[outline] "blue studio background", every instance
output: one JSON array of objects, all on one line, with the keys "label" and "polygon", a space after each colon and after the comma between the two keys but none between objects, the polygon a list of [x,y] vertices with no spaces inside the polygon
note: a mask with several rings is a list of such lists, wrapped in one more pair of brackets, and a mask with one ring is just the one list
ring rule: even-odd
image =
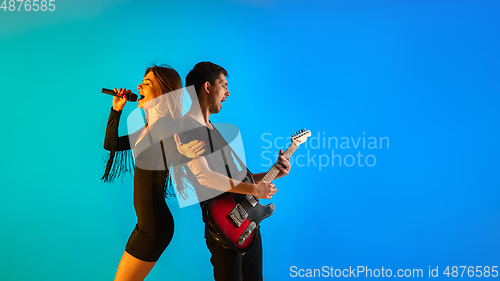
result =
[{"label": "blue studio background", "polygon": [[[132,199],[132,177],[108,185],[100,182],[104,166],[103,136],[112,98],[100,93],[101,88],[125,87],[135,90],[151,63],[168,63],[184,77],[196,62],[208,60],[226,67],[231,95],[212,121],[236,124],[241,129],[248,166],[255,172],[265,172],[290,134],[305,127],[313,136],[297,150],[290,175],[275,182],[279,191],[270,202],[277,204],[275,214],[262,222],[265,280],[290,280],[306,274],[305,269],[364,267],[374,270],[384,267],[396,275],[398,269],[422,269],[426,278],[429,268],[439,267],[439,278],[448,278],[443,273],[447,266],[476,266],[500,266],[499,116],[500,70],[500,3],[496,1],[281,1],[277,0],[177,1],[55,1],[55,11],[19,11],[0,8],[0,56],[2,156],[1,183],[0,280],[111,280],[136,221]],[[199,206],[178,209],[176,200],[169,200],[176,224],[174,238],[146,280],[210,280],[213,274],[205,244]],[[137,105],[128,103],[124,113],[131,112]],[[126,134],[125,121],[120,132]]]}]

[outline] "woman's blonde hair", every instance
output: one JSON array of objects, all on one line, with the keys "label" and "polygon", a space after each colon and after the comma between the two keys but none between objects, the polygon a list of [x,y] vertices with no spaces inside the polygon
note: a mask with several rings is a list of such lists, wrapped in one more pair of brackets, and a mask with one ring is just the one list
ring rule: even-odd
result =
[{"label": "woman's blonde hair", "polygon": [[[182,104],[183,98],[182,81],[176,70],[166,65],[155,65],[147,69],[144,76],[145,76],[152,71],[157,81],[156,85],[159,96],[155,98],[162,101],[166,107],[165,114],[171,114],[175,128],[170,128],[177,132],[180,132],[180,119],[182,115]],[[180,196],[183,198],[187,198],[188,194],[186,190],[191,188],[192,184],[185,174],[186,172],[182,165],[174,165],[173,170],[170,172],[166,166],[166,170],[155,171],[153,177],[153,183],[160,195],[167,196],[176,196],[172,183],[175,182],[175,188]],[[162,152],[165,156],[165,152],[162,143]],[[168,162],[164,164],[168,166]],[[173,176],[169,173],[173,172]]]}]

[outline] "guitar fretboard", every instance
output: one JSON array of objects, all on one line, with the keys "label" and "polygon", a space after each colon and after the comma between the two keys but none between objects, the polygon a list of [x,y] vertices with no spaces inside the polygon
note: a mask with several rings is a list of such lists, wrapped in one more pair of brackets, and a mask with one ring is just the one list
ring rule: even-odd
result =
[{"label": "guitar fretboard", "polygon": [[[276,166],[280,164],[275,163],[267,173],[262,179],[264,181],[273,181],[279,173],[280,171],[280,169]],[[294,153],[298,146],[294,143],[292,141],[292,143],[284,153],[283,156],[287,159],[289,159],[292,154]]]}]

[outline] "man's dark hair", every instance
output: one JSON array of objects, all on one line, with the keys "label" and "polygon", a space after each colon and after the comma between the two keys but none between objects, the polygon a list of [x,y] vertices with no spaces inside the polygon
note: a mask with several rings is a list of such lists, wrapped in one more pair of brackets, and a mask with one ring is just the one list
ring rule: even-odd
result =
[{"label": "man's dark hair", "polygon": [[219,77],[221,73],[228,78],[228,72],[222,67],[218,65],[211,62],[198,62],[191,71],[187,74],[185,84],[186,82],[186,88],[190,86],[194,86],[196,93],[196,95],[198,98],[200,89],[203,84],[208,81],[212,86]]}]

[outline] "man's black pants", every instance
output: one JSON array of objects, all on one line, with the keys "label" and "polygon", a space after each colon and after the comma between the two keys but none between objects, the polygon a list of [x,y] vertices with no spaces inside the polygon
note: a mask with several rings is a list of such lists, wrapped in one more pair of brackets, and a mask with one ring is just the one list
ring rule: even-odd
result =
[{"label": "man's black pants", "polygon": [[224,248],[211,234],[208,230],[206,225],[205,230],[205,235],[207,246],[212,255],[211,260],[214,272],[214,279],[217,281],[263,281],[262,268],[262,247],[260,231],[258,230],[255,232],[254,243],[250,250],[243,255],[241,255],[231,249]]}]

